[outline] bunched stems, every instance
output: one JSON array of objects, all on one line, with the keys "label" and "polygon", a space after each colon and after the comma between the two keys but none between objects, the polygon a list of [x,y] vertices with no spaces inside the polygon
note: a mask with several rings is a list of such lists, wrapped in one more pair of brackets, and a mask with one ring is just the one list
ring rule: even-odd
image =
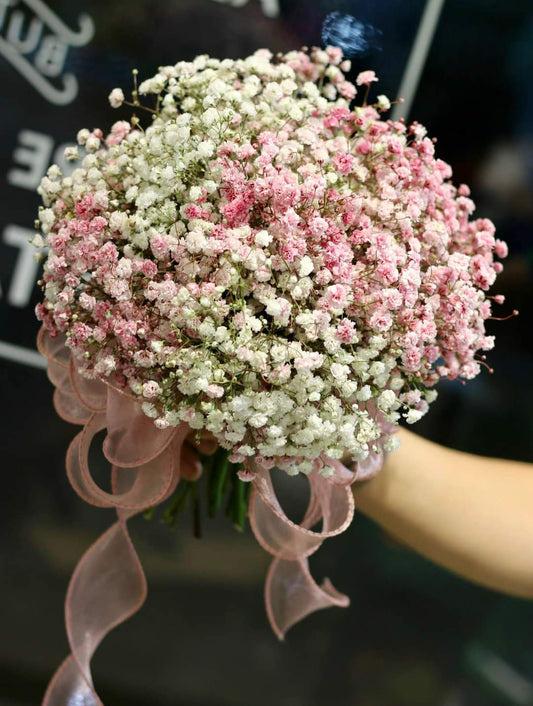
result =
[{"label": "bunched stems", "polygon": [[[243,531],[248,513],[248,506],[252,484],[241,480],[238,474],[243,468],[243,464],[234,464],[229,461],[229,452],[220,447],[212,456],[201,455],[203,481],[201,477],[195,481],[181,479],[161,518],[162,522],[172,527],[176,526],[179,516],[188,510],[191,505],[194,536],[198,538],[202,537],[202,509],[200,484],[204,483],[205,497],[208,517],[215,518],[225,503],[225,514],[239,531]],[[154,516],[156,508],[152,507],[143,512],[145,519],[150,519]]]}]

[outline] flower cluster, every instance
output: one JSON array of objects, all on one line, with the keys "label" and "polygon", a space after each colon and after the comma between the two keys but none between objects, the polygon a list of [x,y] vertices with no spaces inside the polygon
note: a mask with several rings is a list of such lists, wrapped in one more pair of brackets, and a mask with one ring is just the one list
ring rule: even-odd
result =
[{"label": "flower cluster", "polygon": [[[277,55],[263,49],[243,60],[218,60],[205,56],[164,68],[134,91],[131,105],[140,109],[139,94],[150,96],[152,121],[144,130],[137,117],[115,123],[106,137],[100,130],[81,130],[77,137],[85,152],[72,175],[64,178],[53,165],[39,187],[45,206],[38,216],[49,251],[43,279],[45,298],[36,312],[52,335],[63,331],[83,375],[110,378],[142,400],[145,413],[161,428],[185,421],[194,429],[208,429],[237,463],[254,454],[291,472],[308,472],[318,456],[365,458],[378,441],[392,450],[395,441],[385,431],[403,415],[410,424],[422,416],[436,395],[433,387],[440,378],[473,378],[480,371],[479,352],[494,345],[483,326],[492,311],[486,292],[503,266],[492,258],[506,256],[506,245],[495,238],[489,219],[469,219],[474,209],[467,186],[452,186],[450,166],[434,156],[434,145],[420,125],[382,119],[391,102],[383,95],[371,106],[365,97],[376,78],[372,70],[360,73],[354,86],[344,75],[351,68],[337,47]],[[127,102],[120,88],[109,95],[113,108]],[[351,106],[360,86],[365,96],[359,105]]]}]

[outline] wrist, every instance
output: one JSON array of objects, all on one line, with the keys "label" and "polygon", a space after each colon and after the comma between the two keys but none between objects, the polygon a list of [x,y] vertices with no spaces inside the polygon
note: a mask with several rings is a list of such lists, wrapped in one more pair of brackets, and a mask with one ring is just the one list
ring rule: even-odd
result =
[{"label": "wrist", "polygon": [[411,434],[400,428],[397,433],[400,444],[399,448],[389,453],[384,454],[382,467],[374,476],[362,479],[352,485],[352,488],[356,509],[374,518],[382,513],[394,497],[395,493],[394,489],[399,483],[403,484],[399,475],[403,466],[398,459],[406,453],[405,444]]}]

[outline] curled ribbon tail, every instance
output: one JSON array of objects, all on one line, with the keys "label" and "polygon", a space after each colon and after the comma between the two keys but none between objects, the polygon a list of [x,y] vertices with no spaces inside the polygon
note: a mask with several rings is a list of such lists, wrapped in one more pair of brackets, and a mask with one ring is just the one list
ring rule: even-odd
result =
[{"label": "curled ribbon tail", "polygon": [[60,667],[54,676],[44,697],[43,706],[65,706],[71,702],[85,706],[101,706],[101,702],[94,689],[90,669],[90,661],[99,643],[111,629],[135,613],[143,603],[147,592],[145,576],[123,520],[119,520],[92,545],[79,562],[71,579],[66,597],[65,614],[67,633],[72,655]]},{"label": "curled ribbon tail", "polygon": [[64,706],[71,703],[72,694],[75,692],[78,706],[104,706],[95,693],[93,687],[89,685],[82,675],[78,665],[71,654],[61,665],[57,670],[49,684],[43,700],[42,706]]},{"label": "curled ribbon tail", "polygon": [[92,414],[85,428],[71,443],[67,457],[68,474],[74,489],[87,501],[102,507],[116,507],[119,520],[93,544],[79,562],[70,581],[65,606],[65,618],[68,639],[72,654],[59,668],[53,678],[44,697],[43,706],[65,706],[72,703],[88,706],[103,706],[93,686],[90,663],[95,650],[109,631],[135,613],[145,601],[147,588],[145,576],[127,530],[126,520],[150,504],[158,504],[173,492],[179,479],[181,447],[189,429],[185,423],[173,431],[174,437],[171,444],[167,444],[161,453],[137,468],[112,467],[112,493],[108,493],[99,488],[92,479],[87,462],[90,443],[95,434],[106,425],[105,414]]},{"label": "curled ribbon tail", "polygon": [[[44,696],[43,706],[104,706],[93,686],[90,663],[95,650],[109,631],[135,613],[145,601],[147,588],[145,576],[129,535],[126,523],[129,518],[146,508],[160,503],[174,491],[180,477],[180,453],[189,428],[186,424],[160,431],[142,412],[141,405],[129,396],[98,380],[86,380],[76,370],[69,351],[64,346],[64,338],[53,339],[42,327],[39,337],[39,350],[49,359],[48,376],[55,386],[54,403],[59,414],[68,421],[84,425],[83,430],[72,440],[67,453],[67,473],[74,490],[86,501],[96,506],[115,509],[119,519],[89,549],[80,560],[70,581],[65,604],[65,622],[71,654],[57,670]],[[105,491],[96,484],[89,468],[89,449],[94,436],[106,426],[108,432],[104,445],[104,453],[112,464],[112,492]]]},{"label": "curled ribbon tail", "polygon": [[[252,529],[259,543],[275,557],[268,572],[265,587],[265,601],[267,614],[273,630],[280,640],[289,628],[312,612],[331,606],[347,606],[350,599],[337,591],[327,579],[320,588],[310,574],[307,557],[319,548],[323,541],[344,531],[350,525],[354,511],[354,503],[351,491],[344,483],[337,484],[313,471],[308,477],[312,489],[305,517],[300,525],[290,521],[282,509],[273,487],[269,470],[256,464],[259,468],[255,478],[249,512]],[[316,531],[311,528],[322,520],[322,531]]]},{"label": "curled ribbon tail", "polygon": [[278,639],[283,640],[286,632],[295,624],[313,612],[333,606],[346,607],[350,604],[349,598],[336,590],[328,579],[324,580],[322,587],[318,585],[311,575],[307,559],[303,559],[296,561],[289,561],[281,559],[274,559],[271,564],[267,575],[265,587],[265,603],[267,615],[271,626]]}]

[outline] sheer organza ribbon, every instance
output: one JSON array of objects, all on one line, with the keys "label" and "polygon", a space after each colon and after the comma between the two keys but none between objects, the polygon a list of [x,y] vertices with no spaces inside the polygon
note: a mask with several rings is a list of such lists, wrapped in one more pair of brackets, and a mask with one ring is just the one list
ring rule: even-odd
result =
[{"label": "sheer organza ribbon", "polygon": [[[144,602],[147,592],[145,576],[127,530],[127,520],[137,513],[161,503],[173,493],[180,478],[180,462],[183,444],[191,429],[185,424],[160,431],[143,413],[139,402],[107,381],[85,379],[77,372],[64,336],[51,337],[43,326],[38,337],[38,348],[48,361],[48,377],[55,387],[54,407],[61,418],[84,427],[70,444],[66,457],[67,474],[74,489],[85,501],[98,507],[115,509],[118,519],[83,555],[70,580],[65,603],[65,623],[71,654],[57,670],[46,691],[42,706],[103,706],[93,686],[90,663],[95,650],[108,632],[136,612]],[[268,571],[265,588],[266,611],[273,630],[281,640],[290,627],[313,611],[332,606],[348,606],[349,598],[337,591],[327,579],[319,587],[309,572],[308,557],[318,549],[324,540],[343,532],[350,525],[354,512],[354,500],[349,486],[356,480],[369,478],[381,468],[382,455],[373,454],[352,472],[339,462],[325,457],[317,460],[308,477],[311,491],[308,508],[301,524],[294,523],[285,514],[274,491],[269,468],[257,459],[251,459],[248,469],[253,485],[249,510],[251,526],[258,541],[274,558]],[[88,461],[89,450],[95,435],[106,428],[107,433],[103,443],[104,455],[111,465],[111,492],[104,491],[92,478]],[[325,462],[335,468],[334,476],[326,479],[317,471]],[[321,531],[312,529],[321,521]]]}]

